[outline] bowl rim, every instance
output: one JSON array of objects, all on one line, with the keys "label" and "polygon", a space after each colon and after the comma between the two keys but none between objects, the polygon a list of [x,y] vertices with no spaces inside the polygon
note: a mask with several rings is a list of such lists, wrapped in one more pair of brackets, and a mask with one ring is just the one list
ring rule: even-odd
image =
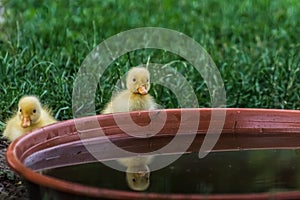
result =
[{"label": "bowl rim", "polygon": [[[271,197],[275,197],[279,199],[283,199],[287,198],[296,199],[300,197],[300,191],[288,191],[272,193],[267,192],[261,193],[237,194],[183,194],[177,193],[173,194],[149,193],[117,190],[93,187],[67,181],[44,175],[32,170],[24,165],[18,155],[20,151],[17,146],[23,143],[30,137],[38,135],[54,129],[70,127],[74,128],[75,124],[74,119],[69,119],[38,129],[22,136],[13,141],[9,146],[6,153],[6,158],[9,166],[16,172],[24,178],[32,183],[63,192],[84,196],[94,197],[125,199],[210,199],[214,200],[221,199],[267,199]],[[233,123],[233,128],[223,130],[225,134],[228,133],[237,135],[243,137],[255,132],[256,134],[249,137],[255,137],[265,136],[269,138],[276,136],[280,137],[283,135],[300,138],[300,111],[296,110],[268,109],[242,108],[195,108],[191,109],[164,109],[165,112],[177,114],[184,110],[187,111],[196,111],[209,116],[212,111],[226,111],[226,122]],[[75,120],[88,121],[95,117],[99,120],[109,121],[113,119],[112,113],[111,114],[101,115],[78,118]],[[150,112],[157,112],[158,110],[153,111],[138,111],[130,112],[131,116],[139,118],[142,113],[146,115]],[[77,135],[68,136],[67,142],[78,140]],[[125,113],[118,113],[119,116]],[[263,122],[267,124],[265,128]],[[249,149],[253,149],[250,145]],[[62,134],[57,137],[62,137]],[[297,146],[300,148],[300,144]]]}]

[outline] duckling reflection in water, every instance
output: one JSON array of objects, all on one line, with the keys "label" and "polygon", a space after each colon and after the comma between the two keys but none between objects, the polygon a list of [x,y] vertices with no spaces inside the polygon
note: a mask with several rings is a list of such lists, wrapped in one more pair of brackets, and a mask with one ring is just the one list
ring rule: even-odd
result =
[{"label": "duckling reflection in water", "polygon": [[138,157],[126,158],[118,159],[118,162],[124,166],[127,167],[126,172],[126,180],[128,185],[130,189],[137,191],[142,191],[147,190],[150,184],[150,170],[148,166],[151,162],[153,158],[152,156],[140,157],[136,156]]},{"label": "duckling reflection in water", "polygon": [[[148,92],[150,88],[150,73],[146,68],[142,67],[134,67],[130,69],[126,78],[126,85],[127,89],[121,92],[114,97],[112,99],[106,106],[102,112],[104,114],[119,112],[123,112],[143,110],[152,110],[157,108],[157,104],[155,103],[154,99]],[[144,191],[149,187],[150,183],[150,170],[148,166],[153,157],[136,157],[134,158],[128,158],[120,159],[117,161],[126,167],[126,178],[128,186],[133,190],[138,191]]]}]

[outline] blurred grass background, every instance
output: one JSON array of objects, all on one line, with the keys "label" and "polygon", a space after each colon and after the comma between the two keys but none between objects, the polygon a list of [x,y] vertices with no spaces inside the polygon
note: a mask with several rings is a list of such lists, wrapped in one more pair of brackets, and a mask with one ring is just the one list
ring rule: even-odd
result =
[{"label": "blurred grass background", "polygon": [[[211,56],[220,72],[225,84],[227,107],[300,109],[300,39],[300,0],[244,0],[240,1],[230,0],[187,0],[183,1],[161,0],[122,0],[56,1],[46,0],[42,1],[28,0],[21,1],[15,0],[5,1],[1,2],[5,8],[4,16],[5,21],[0,27],[0,132],[7,118],[15,111],[19,98],[26,94],[33,94],[39,96],[44,104],[49,106],[58,120],[72,119],[72,93],[73,83],[79,68],[84,59],[92,49],[107,38],[120,32],[139,27],[162,27],[182,32],[197,41]],[[143,63],[150,57],[150,62],[163,64],[178,60],[171,65],[188,79],[197,95],[200,107],[210,107],[210,97],[202,78],[196,73],[195,69],[178,56],[159,50],[148,49],[131,52],[117,59],[108,69],[100,80],[96,100],[96,108],[98,113],[110,98],[114,85],[119,79],[130,67]],[[157,102],[165,108],[171,108],[179,106],[174,95],[171,91],[159,85],[153,85],[151,91]]]}]

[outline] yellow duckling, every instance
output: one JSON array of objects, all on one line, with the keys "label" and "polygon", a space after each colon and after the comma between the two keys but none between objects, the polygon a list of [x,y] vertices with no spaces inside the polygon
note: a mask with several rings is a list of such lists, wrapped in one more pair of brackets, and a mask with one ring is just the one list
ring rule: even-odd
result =
[{"label": "yellow duckling", "polygon": [[[103,114],[119,112],[124,112],[140,110],[152,110],[157,108],[157,104],[155,103],[154,99],[148,92],[150,88],[150,73],[146,68],[142,67],[133,67],[128,73],[126,80],[126,85],[127,89],[123,91],[114,97],[106,106],[102,113]],[[119,159],[117,161],[126,167],[126,180],[128,185],[132,190],[139,191],[144,191],[149,187],[150,183],[150,170],[148,166],[152,158],[150,157],[135,157],[131,158],[127,158]]]},{"label": "yellow duckling", "polygon": [[123,91],[114,97],[106,106],[102,113],[103,114],[119,112],[124,112],[140,110],[151,110],[156,109],[157,105],[152,96],[148,92],[150,88],[150,76],[149,72],[146,68],[142,67],[133,67],[128,73],[126,80],[126,85],[127,89]]},{"label": "yellow duckling", "polygon": [[53,123],[57,121],[50,115],[49,109],[43,108],[38,98],[34,96],[25,96],[20,99],[20,100],[18,104],[18,110],[16,114],[9,120],[7,121],[5,129],[2,135],[6,137],[11,141],[15,140],[18,137],[33,130]]},{"label": "yellow duckling", "polygon": [[136,156],[138,157],[126,158],[118,159],[118,162],[124,166],[127,167],[126,170],[126,180],[128,185],[130,189],[137,191],[143,191],[147,189],[149,187],[150,183],[150,170],[148,166],[151,162],[152,160],[152,156],[140,157]]}]

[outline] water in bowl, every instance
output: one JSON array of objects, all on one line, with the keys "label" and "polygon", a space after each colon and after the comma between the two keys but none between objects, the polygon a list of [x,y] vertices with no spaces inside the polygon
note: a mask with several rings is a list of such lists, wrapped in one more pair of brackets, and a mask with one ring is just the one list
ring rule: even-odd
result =
[{"label": "water in bowl", "polygon": [[[183,155],[177,160],[165,168],[151,172],[150,183],[150,187],[144,192],[167,193],[226,194],[233,193],[255,193],[279,191],[292,191],[300,189],[300,153],[298,150],[286,149],[277,149],[275,150],[252,150],[234,151],[212,152],[202,159],[198,159],[198,153],[187,153]],[[107,166],[100,162],[91,162],[93,163],[79,164],[42,171],[46,175],[69,181],[80,183],[86,185],[103,188],[123,190],[130,190],[127,186],[125,178],[125,172],[118,171]],[[162,159],[169,155],[161,155],[159,159]]]}]

